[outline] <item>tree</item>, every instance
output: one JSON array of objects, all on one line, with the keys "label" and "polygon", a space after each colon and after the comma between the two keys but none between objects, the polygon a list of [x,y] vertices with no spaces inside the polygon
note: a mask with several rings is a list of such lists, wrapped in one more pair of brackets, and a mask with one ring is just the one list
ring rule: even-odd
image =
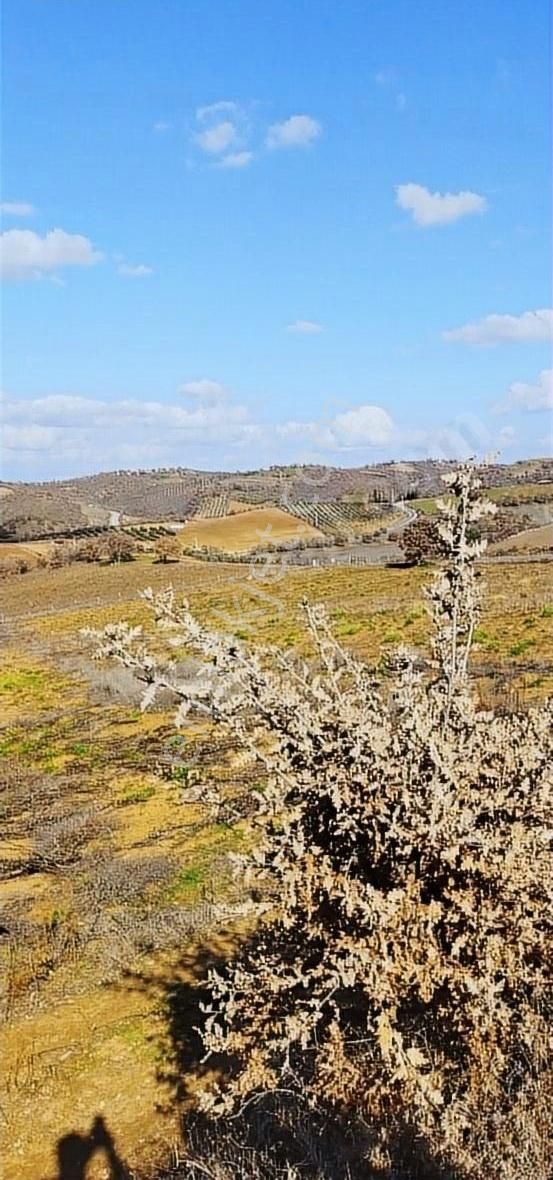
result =
[{"label": "tree", "polygon": [[110,533],[90,538],[79,545],[75,556],[76,560],[91,562],[103,562],[111,563],[124,561],[125,562],[134,560],[136,549],[135,541],[125,533],[111,532]]},{"label": "tree", "polygon": [[546,1057],[548,1001],[551,973],[546,924],[552,883],[547,834],[551,826],[548,772],[553,753],[553,709],[551,701],[521,715],[503,716],[480,711],[469,677],[469,657],[481,597],[474,563],[484,543],[468,539],[480,518],[494,507],[478,500],[476,477],[469,466],[446,479],[454,499],[442,505],[440,534],[448,550],[448,562],[427,591],[433,634],[431,666],[421,673],[409,651],[399,649],[383,682],[334,639],[322,608],[305,605],[306,619],[319,654],[319,673],[282,652],[253,654],[234,637],[210,634],[170,592],[145,594],[172,643],[195,648],[206,660],[206,674],[195,684],[180,682],[172,667],[160,665],[144,646],[140,629],[118,623],[95,635],[100,656],[111,656],[132,669],[146,684],[144,704],[152,703],[161,688],[171,687],[180,700],[178,724],[192,705],[229,728],[266,768],[270,784],[261,797],[257,853],[242,860],[245,878],[259,885],[258,925],[224,970],[211,976],[212,1000],[204,1035],[207,1052],[226,1054],[230,1072],[204,1099],[216,1114],[238,1108],[269,1093],[295,1094],[299,1100],[361,1120],[372,1131],[372,1163],[390,1172],[392,1152],[409,1130],[411,1147],[424,1144],[440,1164],[471,1180],[548,1180],[551,1070]]},{"label": "tree", "polygon": [[109,563],[118,562],[126,562],[134,560],[136,552],[136,546],[134,541],[129,535],[119,532],[110,532],[103,542],[102,549],[105,558]]},{"label": "tree", "polygon": [[426,560],[444,558],[447,554],[447,544],[440,533],[440,527],[437,521],[425,516],[419,516],[400,533],[398,537],[399,544],[403,551],[408,564],[419,564]]},{"label": "tree", "polygon": [[165,564],[171,561],[180,561],[182,554],[182,548],[178,540],[175,536],[162,536],[156,543],[154,549],[156,560],[161,563]]}]

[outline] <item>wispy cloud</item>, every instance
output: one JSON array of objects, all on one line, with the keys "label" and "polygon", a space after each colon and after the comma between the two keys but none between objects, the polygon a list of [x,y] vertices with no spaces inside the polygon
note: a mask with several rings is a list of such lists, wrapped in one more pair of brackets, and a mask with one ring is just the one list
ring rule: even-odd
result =
[{"label": "wispy cloud", "polygon": [[153,123],[153,130],[158,133],[163,133],[169,130],[171,126],[170,122],[163,120],[159,120]]},{"label": "wispy cloud", "polygon": [[117,268],[117,272],[121,275],[126,277],[137,278],[148,277],[153,274],[153,268],[144,264],[138,264],[134,265],[123,262],[120,262]]},{"label": "wispy cloud", "polygon": [[446,193],[432,192],[424,186],[410,182],[396,186],[396,204],[401,208],[411,213],[413,220],[417,225],[425,227],[433,225],[448,224],[470,215],[485,213],[488,206],[486,198],[479,194],[469,191],[463,191],[456,193]]},{"label": "wispy cloud", "polygon": [[201,132],[197,133],[195,138],[197,143],[204,152],[215,155],[225,152],[237,139],[237,130],[234,124],[230,120],[226,120],[217,123]]},{"label": "wispy cloud", "polygon": [[310,115],[302,115],[294,115],[282,122],[276,123],[269,127],[266,138],[266,145],[270,150],[275,149],[293,147],[307,147],[322,135],[322,125]]},{"label": "wispy cloud", "polygon": [[33,231],[15,229],[4,232],[0,237],[0,273],[7,279],[35,279],[63,268],[73,266],[83,266],[88,267],[100,261],[103,257],[102,253],[94,249],[90,240],[85,236],[78,234],[70,234],[58,228],[48,232],[42,237]]},{"label": "wispy cloud", "polygon": [[321,333],[323,329],[322,325],[316,321],[304,320],[300,319],[293,322],[288,325],[286,330],[291,333],[303,335],[312,335]]},{"label": "wispy cloud", "polygon": [[398,112],[402,112],[406,109],[407,103],[407,99],[405,93],[397,88],[400,86],[400,79],[396,70],[392,68],[383,68],[374,73],[374,81],[379,88],[395,94],[395,107]]},{"label": "wispy cloud", "polygon": [[239,113],[239,105],[234,101],[224,100],[202,106],[196,109],[196,119],[200,122],[217,118],[222,114],[233,115]]},{"label": "wispy cloud", "polygon": [[251,151],[244,150],[242,151],[228,154],[223,156],[217,163],[217,167],[225,169],[240,169],[246,167],[253,159],[255,154]]},{"label": "wispy cloud", "polygon": [[538,342],[550,340],[553,335],[553,308],[525,312],[520,315],[498,314],[491,314],[478,321],[466,324],[458,328],[443,331],[443,338],[449,342],[458,342],[474,346],[491,346],[504,342]]},{"label": "wispy cloud", "polygon": [[218,404],[229,399],[229,392],[224,385],[212,379],[202,378],[184,383],[177,390],[178,394],[189,400],[192,400],[205,405],[210,404]]},{"label": "wispy cloud", "polygon": [[395,85],[398,79],[396,70],[390,67],[386,67],[378,70],[374,75],[374,80],[378,86],[387,87]]},{"label": "wispy cloud", "polygon": [[0,211],[8,216],[23,217],[31,216],[34,212],[34,206],[28,202],[18,201],[2,201],[0,204]]}]

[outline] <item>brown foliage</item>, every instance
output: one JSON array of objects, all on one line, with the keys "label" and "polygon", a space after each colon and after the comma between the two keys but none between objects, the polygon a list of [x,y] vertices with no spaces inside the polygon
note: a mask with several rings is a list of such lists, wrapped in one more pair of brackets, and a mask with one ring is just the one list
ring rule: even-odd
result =
[{"label": "brown foliage", "polygon": [[447,547],[440,535],[437,522],[424,516],[420,516],[408,526],[400,535],[398,539],[408,564],[418,564],[423,561],[431,559],[443,558],[447,553]]},{"label": "brown foliage", "polygon": [[133,561],[136,551],[136,546],[131,537],[124,533],[112,532],[105,535],[91,538],[78,546],[75,560],[90,562],[104,562],[109,563]]},{"label": "brown foliage", "polygon": [[182,556],[182,548],[177,538],[173,536],[162,536],[156,543],[154,549],[156,560],[163,564],[180,560]]}]

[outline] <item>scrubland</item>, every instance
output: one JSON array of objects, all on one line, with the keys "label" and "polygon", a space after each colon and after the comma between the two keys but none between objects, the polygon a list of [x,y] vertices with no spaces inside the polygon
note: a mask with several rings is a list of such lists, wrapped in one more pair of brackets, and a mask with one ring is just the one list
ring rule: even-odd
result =
[{"label": "scrubland", "polygon": [[[184,1155],[180,1117],[196,1084],[198,1003],[207,965],[225,962],[252,921],[240,908],[245,896],[233,877],[233,860],[255,844],[251,799],[266,790],[264,771],[243,756],[235,737],[194,713],[175,731],[171,701],[162,693],[148,712],[140,712],[140,685],[128,669],[93,662],[91,648],[80,631],[124,620],[142,625],[157,651],[153,623],[139,592],[147,585],[161,591],[170,581],[202,623],[258,647],[265,643],[312,660],[316,652],[299,616],[302,599],[325,604],[334,633],[344,647],[387,676],[387,657],[401,644],[428,655],[429,623],[422,592],[433,574],[430,569],[287,569],[276,560],[261,568],[183,561],[167,569],[145,556],[128,565],[38,569],[2,585],[3,641],[0,750],[3,759],[1,866],[3,1005],[2,1058],[8,1061],[2,1103],[6,1137],[5,1176],[31,1180],[53,1180],[61,1174],[57,1145],[72,1131],[85,1136],[95,1116],[103,1115],[131,1174]],[[551,694],[553,679],[553,589],[549,562],[479,566],[487,588],[472,655],[472,678],[481,702],[502,712],[526,708]],[[267,525],[262,511],[195,523],[195,530],[235,529],[238,551],[259,541],[246,527]],[[86,1175],[101,1177],[105,1161],[95,1156]],[[192,656],[182,655],[182,675],[195,674]],[[185,1175],[233,1175],[199,1170]]]}]

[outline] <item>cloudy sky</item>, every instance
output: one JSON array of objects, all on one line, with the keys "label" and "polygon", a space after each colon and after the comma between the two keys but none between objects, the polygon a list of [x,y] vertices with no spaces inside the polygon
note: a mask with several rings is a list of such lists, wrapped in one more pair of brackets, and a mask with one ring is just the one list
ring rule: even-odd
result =
[{"label": "cloudy sky", "polygon": [[549,245],[548,6],[545,0],[329,0],[49,0],[4,0],[2,253],[3,309],[2,475],[6,479],[58,477],[95,470],[170,465],[237,469],[283,461],[327,461],[350,465],[394,457],[456,456],[500,450],[504,459],[550,453],[552,407],[550,249]]}]

